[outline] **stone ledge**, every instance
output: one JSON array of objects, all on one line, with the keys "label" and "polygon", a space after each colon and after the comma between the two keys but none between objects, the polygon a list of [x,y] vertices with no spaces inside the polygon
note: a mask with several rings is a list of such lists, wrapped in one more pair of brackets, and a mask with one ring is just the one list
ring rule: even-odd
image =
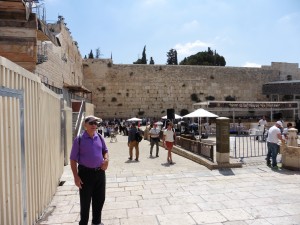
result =
[{"label": "stone ledge", "polygon": [[237,162],[221,163],[212,162],[204,157],[193,153],[181,148],[177,146],[173,146],[173,148],[172,152],[176,154],[184,157],[189,159],[206,167],[211,170],[215,169],[232,168],[240,168],[242,167],[242,163],[241,162]]}]

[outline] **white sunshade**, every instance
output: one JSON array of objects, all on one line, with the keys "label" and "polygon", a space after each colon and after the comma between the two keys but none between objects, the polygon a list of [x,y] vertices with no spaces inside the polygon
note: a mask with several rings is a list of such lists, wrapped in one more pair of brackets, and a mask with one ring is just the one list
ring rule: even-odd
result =
[{"label": "white sunshade", "polygon": [[[176,120],[177,119],[181,119],[184,118],[176,114],[174,114]],[[167,115],[160,118],[164,119],[167,119]]]},{"label": "white sunshade", "polygon": [[136,122],[141,121],[143,120],[135,117],[128,119],[127,121],[131,122],[129,121],[133,122]]},{"label": "white sunshade", "polygon": [[194,118],[198,117],[196,118],[209,117],[219,117],[219,116],[208,111],[204,109],[201,108],[196,110],[195,111],[184,116],[182,117],[186,118],[188,117],[193,118],[194,116]]}]

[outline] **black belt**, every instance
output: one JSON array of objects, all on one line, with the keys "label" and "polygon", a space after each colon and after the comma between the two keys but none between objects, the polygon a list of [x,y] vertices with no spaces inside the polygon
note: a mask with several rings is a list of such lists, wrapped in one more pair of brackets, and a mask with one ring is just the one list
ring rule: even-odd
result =
[{"label": "black belt", "polygon": [[80,170],[93,171],[99,171],[102,169],[100,167],[92,168],[86,167],[82,165],[78,165],[78,169]]}]

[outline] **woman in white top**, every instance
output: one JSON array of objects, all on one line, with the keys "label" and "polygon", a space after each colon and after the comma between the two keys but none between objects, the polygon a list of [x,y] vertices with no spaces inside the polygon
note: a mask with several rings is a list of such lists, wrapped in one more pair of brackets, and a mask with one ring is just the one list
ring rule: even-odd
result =
[{"label": "woman in white top", "polygon": [[169,122],[166,130],[164,130],[163,137],[163,144],[164,146],[168,151],[167,161],[171,164],[173,164],[171,152],[176,139],[176,135],[173,129],[173,124],[170,122]]}]

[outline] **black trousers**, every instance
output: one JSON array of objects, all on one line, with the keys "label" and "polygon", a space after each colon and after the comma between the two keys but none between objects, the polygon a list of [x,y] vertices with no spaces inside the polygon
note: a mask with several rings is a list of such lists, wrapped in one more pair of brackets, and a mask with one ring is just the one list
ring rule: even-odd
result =
[{"label": "black trousers", "polygon": [[89,169],[80,165],[78,167],[78,174],[82,181],[83,182],[82,187],[79,191],[80,199],[80,214],[81,218],[79,224],[80,225],[88,225],[90,206],[92,200],[92,224],[101,224],[101,218],[102,210],[105,200],[106,180],[105,171],[101,170],[102,169],[97,170]]},{"label": "black trousers", "polygon": [[156,156],[158,156],[159,150],[159,138],[150,138],[150,155],[152,155],[154,145],[156,145]]}]

